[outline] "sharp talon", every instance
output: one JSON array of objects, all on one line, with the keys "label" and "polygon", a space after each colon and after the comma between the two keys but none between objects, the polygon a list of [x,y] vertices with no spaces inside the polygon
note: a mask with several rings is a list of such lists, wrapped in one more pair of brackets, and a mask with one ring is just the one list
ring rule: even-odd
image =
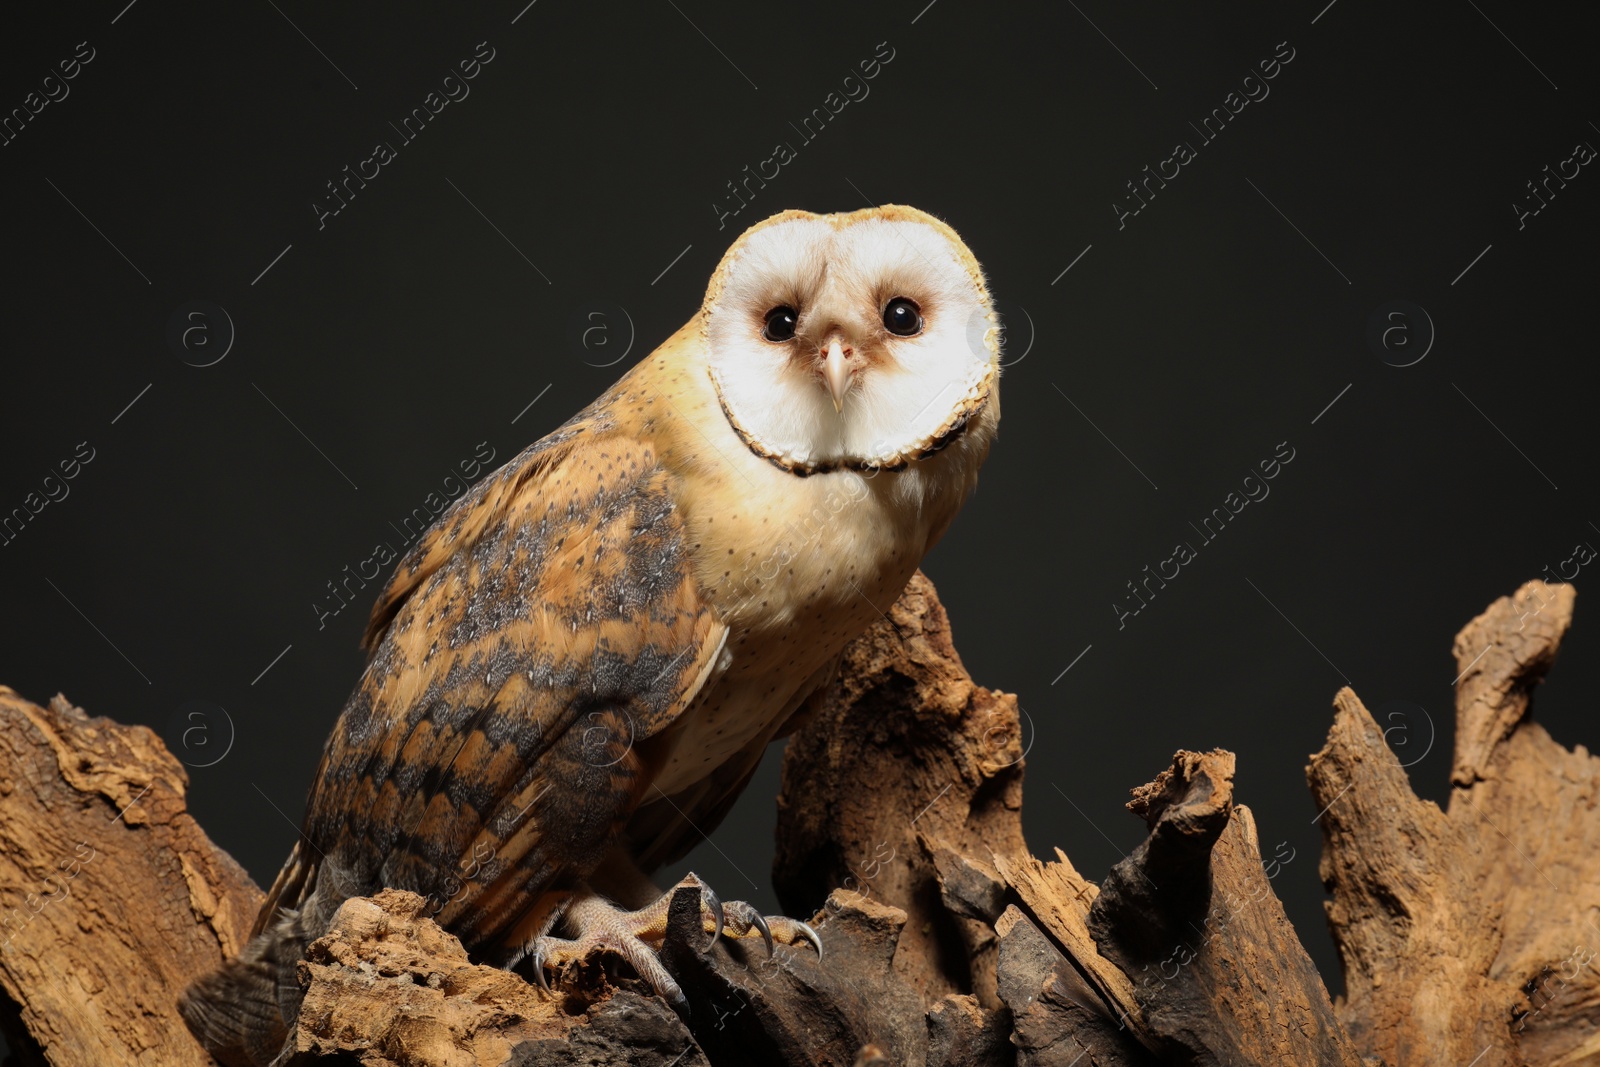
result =
[{"label": "sharp talon", "polygon": [[725,925],[725,910],[720,899],[711,888],[702,881],[700,885],[703,905],[714,915],[715,927],[711,938],[700,954],[704,955],[710,952],[722,935]]},{"label": "sharp talon", "polygon": [[533,967],[538,985],[547,993],[552,992],[546,977],[544,967],[544,954],[542,948],[536,946],[533,951]]},{"label": "sharp talon", "polygon": [[774,949],[774,939],[767,922],[759,913],[753,913],[750,917],[750,922],[761,934],[766,946],[768,957],[772,956]]},{"label": "sharp talon", "polygon": [[823,955],[823,950],[822,943],[819,936],[811,926],[803,922],[795,921],[795,925],[800,929],[813,944],[817,950],[819,963]]}]

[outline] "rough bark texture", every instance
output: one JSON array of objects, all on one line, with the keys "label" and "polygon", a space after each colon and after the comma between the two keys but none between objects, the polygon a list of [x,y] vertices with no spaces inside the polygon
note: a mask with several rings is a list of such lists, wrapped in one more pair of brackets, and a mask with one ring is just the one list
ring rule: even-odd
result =
[{"label": "rough bark texture", "polygon": [[994,863],[1028,856],[1021,829],[1023,733],[1016,696],[975,686],[954,647],[949,621],[930,581],[919,572],[887,615],[848,649],[834,690],[816,718],[791,738],[783,763],[774,880],[780,900],[791,913],[808,913],[838,887],[900,909],[907,915],[893,968],[930,1003],[946,994],[975,994],[983,1009],[997,1009],[993,923],[1003,906],[1003,885]]},{"label": "rough bark texture", "polygon": [[1128,807],[1148,823],[1151,835],[1111,871],[1089,911],[1088,927],[1104,954],[1134,981],[1134,996],[1143,1013],[1145,1029],[1168,1059],[1197,1064],[1263,1063],[1360,1067],[1360,1055],[1338,1024],[1325,987],[1295,935],[1266,875],[1250,810],[1232,803],[1233,754],[1217,749],[1209,753],[1179,752],[1171,769],[1136,792]]},{"label": "rough bark texture", "polygon": [[189,1035],[173,1006],[183,987],[241,948],[263,896],[240,866],[211,842],[186,810],[187,774],[152,730],[91,717],[59,695],[43,708],[0,686],[0,986],[16,1007],[6,1037],[23,1063],[30,1057],[57,1065],[208,1064],[210,1060]]},{"label": "rough bark texture", "polygon": [[353,898],[340,908],[327,935],[311,944],[299,972],[307,990],[286,1067],[314,1063],[343,1054],[365,1067],[434,1067],[438,1065],[499,1065],[525,1067],[601,1063],[650,1067],[661,1064],[704,1065],[708,1062],[674,1012],[662,1000],[631,990],[606,990],[603,977],[583,975],[569,996],[551,998],[514,973],[472,963],[459,941],[422,916],[428,903],[418,895],[387,889],[373,898]]},{"label": "rough bark texture", "polygon": [[1336,718],[1325,748],[1314,756],[1307,775],[1319,807],[1325,805],[1322,875],[1332,894],[1327,913],[1344,962],[1347,994],[1340,1006],[1341,1020],[1362,1048],[1393,1063],[1474,1063],[1479,1067],[1600,1065],[1600,812],[1600,761],[1581,747],[1568,751],[1528,718],[1532,690],[1548,671],[1573,617],[1574,588],[1534,581],[1492,605],[1457,635],[1456,742],[1448,811],[1413,796],[1407,776],[1366,708],[1348,688],[1335,697]]},{"label": "rough bark texture", "polygon": [[[662,956],[691,1005],[683,1019],[606,953],[568,967],[554,996],[515,974],[476,964],[410,893],[349,900],[298,969],[306,1001],[281,1063],[413,1067],[747,1064],[944,1067],[1154,1067],[1158,1065],[1600,1065],[1599,759],[1560,748],[1527,718],[1529,690],[1549,667],[1572,615],[1571,587],[1530,584],[1471,623],[1458,638],[1458,737],[1449,814],[1411,794],[1405,771],[1352,691],[1340,691],[1328,743],[1307,771],[1324,830],[1329,919],[1344,959],[1348,996],[1335,1007],[1282,912],[1249,810],[1233,800],[1233,754],[1182,752],[1128,804],[1149,828],[1146,841],[1096,885],[1057,850],[1048,862],[1029,853],[1019,824],[1025,730],[1015,697],[976,686],[962,667],[933,587],[919,575],[883,621],[850,647],[840,682],[785,754],[774,883],[791,914],[811,913],[825,951],[708,939],[697,888],[677,891]],[[46,710],[1,689],[0,923],[9,939],[0,978],[15,1007],[5,1015],[19,1064],[207,1063],[172,1007],[182,985],[238,947],[261,895],[183,812],[184,772],[149,731],[91,719],[59,698]]]}]

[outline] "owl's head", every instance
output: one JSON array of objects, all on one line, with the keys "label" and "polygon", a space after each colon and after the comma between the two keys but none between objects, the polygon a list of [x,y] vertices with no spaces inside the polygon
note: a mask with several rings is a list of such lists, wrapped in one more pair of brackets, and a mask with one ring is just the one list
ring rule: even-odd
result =
[{"label": "owl's head", "polygon": [[1000,325],[976,259],[947,224],[912,207],[886,206],[845,214],[782,213],[753,226],[732,245],[711,280],[702,315],[712,380],[729,421],[751,450],[796,473],[807,474],[843,468],[870,470],[900,467],[937,451],[959,436],[986,405],[997,403]]}]

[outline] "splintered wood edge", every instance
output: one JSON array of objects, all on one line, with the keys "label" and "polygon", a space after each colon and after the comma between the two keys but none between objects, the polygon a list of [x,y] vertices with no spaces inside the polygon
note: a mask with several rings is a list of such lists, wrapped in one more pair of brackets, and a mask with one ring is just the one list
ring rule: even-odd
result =
[{"label": "splintered wood edge", "polygon": [[1030,855],[1008,858],[996,854],[993,858],[1000,875],[1022,901],[1023,912],[1075,965],[1084,970],[1116,1016],[1127,1019],[1136,1032],[1143,1033],[1147,1029],[1129,976],[1101,955],[1085,924],[1088,910],[1098,893],[1098,888],[1079,874],[1058,848],[1059,862],[1045,863]]}]

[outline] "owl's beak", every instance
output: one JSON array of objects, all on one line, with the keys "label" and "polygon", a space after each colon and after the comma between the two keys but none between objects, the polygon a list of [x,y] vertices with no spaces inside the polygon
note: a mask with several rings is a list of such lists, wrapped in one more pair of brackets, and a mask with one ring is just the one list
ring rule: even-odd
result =
[{"label": "owl's beak", "polygon": [[833,337],[823,360],[823,377],[837,412],[841,412],[845,396],[850,386],[853,369],[847,353],[838,337]]}]

